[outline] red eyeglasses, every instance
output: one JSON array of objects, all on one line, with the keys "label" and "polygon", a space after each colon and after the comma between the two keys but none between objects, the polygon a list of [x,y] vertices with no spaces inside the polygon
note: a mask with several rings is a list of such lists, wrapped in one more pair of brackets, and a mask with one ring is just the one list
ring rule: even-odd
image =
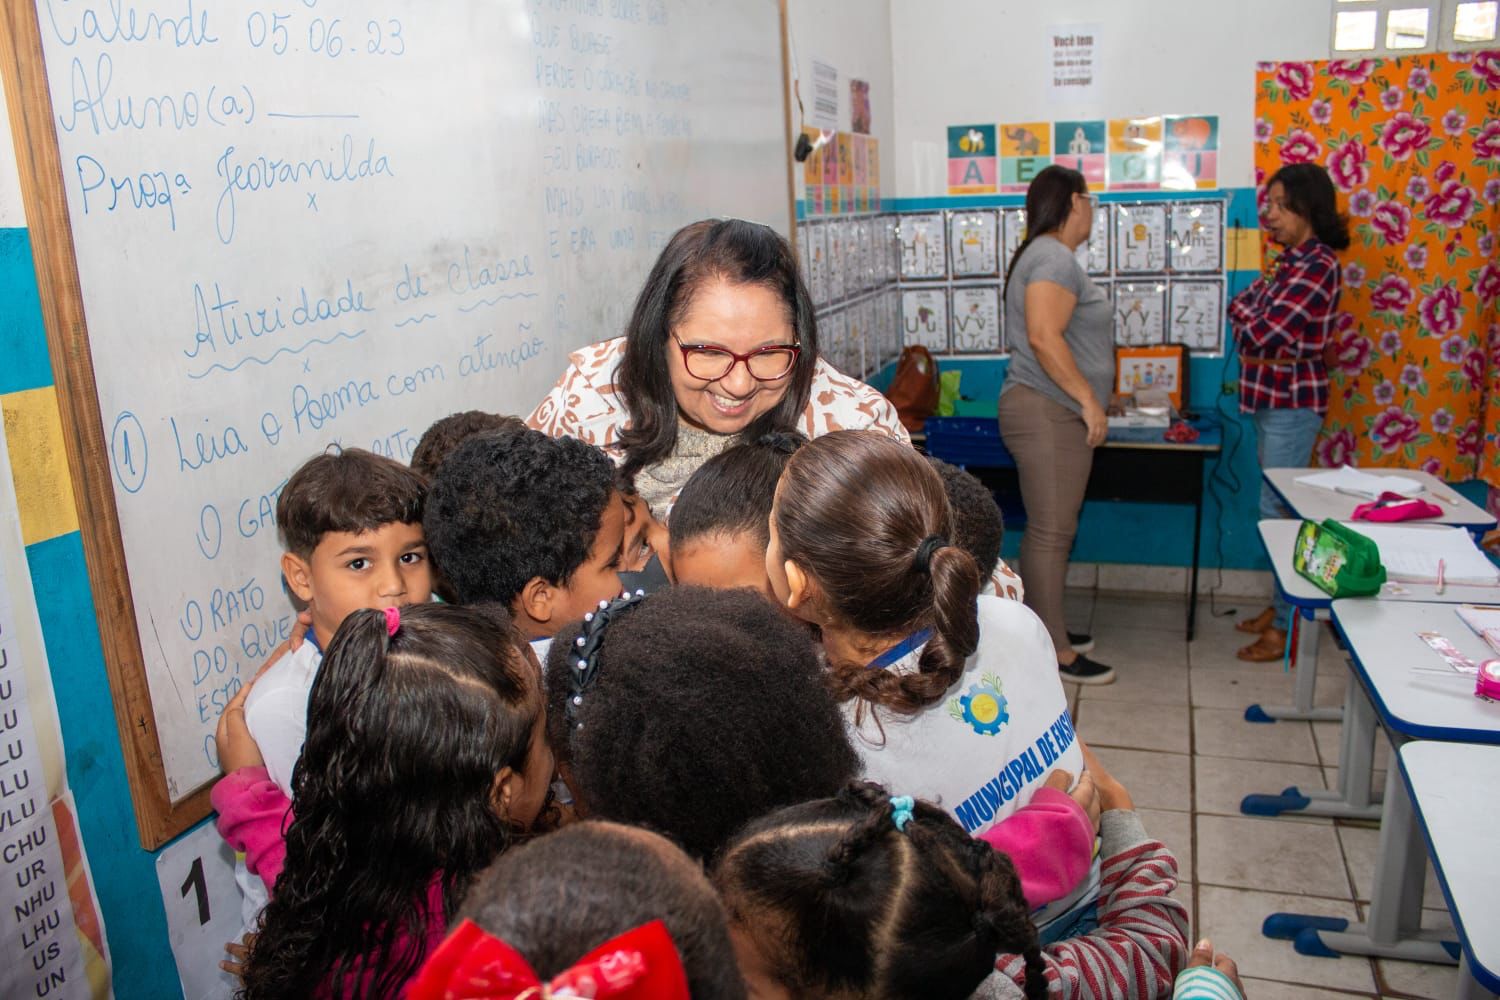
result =
[{"label": "red eyeglasses", "polygon": [[722,347],[697,344],[684,344],[673,332],[672,337],[681,351],[685,368],[691,377],[706,381],[715,381],[727,376],[737,363],[744,363],[749,374],[758,381],[771,382],[788,377],[800,355],[800,345],[775,345],[759,348],[745,354],[738,354]]}]

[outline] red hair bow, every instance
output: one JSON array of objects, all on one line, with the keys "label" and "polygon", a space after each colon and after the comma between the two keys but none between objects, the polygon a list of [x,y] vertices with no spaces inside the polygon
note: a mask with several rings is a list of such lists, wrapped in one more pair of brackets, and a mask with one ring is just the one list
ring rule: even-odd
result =
[{"label": "red hair bow", "polygon": [[454,930],[426,962],[406,994],[409,1000],[547,1000],[551,998],[615,998],[621,1000],[690,1000],[687,979],[674,944],[662,920],[656,920],[615,937],[582,957],[577,963],[547,983],[542,982],[522,954],[467,919]]}]

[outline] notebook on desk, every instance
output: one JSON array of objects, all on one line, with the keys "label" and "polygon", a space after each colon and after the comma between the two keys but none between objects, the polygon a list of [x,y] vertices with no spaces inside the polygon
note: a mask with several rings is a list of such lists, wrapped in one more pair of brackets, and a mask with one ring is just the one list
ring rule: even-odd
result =
[{"label": "notebook on desk", "polygon": [[1476,544],[1465,529],[1454,527],[1413,527],[1394,525],[1376,525],[1365,522],[1343,522],[1351,529],[1369,538],[1377,544],[1388,579],[1416,583],[1436,583],[1441,574],[1446,583],[1476,586],[1500,586],[1500,570]]},{"label": "notebook on desk", "polygon": [[1376,475],[1344,464],[1341,468],[1302,475],[1295,478],[1296,483],[1369,499],[1376,499],[1384,492],[1393,492],[1410,498],[1424,491],[1424,485],[1415,479],[1392,475]]}]

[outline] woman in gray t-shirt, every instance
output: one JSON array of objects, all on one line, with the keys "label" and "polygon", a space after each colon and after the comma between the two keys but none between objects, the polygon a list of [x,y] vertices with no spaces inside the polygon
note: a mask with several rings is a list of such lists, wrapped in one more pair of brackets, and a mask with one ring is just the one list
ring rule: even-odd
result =
[{"label": "woman in gray t-shirt", "polygon": [[1095,448],[1104,441],[1107,428],[1106,412],[1115,370],[1110,302],[1078,263],[1074,253],[1090,236],[1095,205],[1081,173],[1061,166],[1048,166],[1030,184],[1026,198],[1028,232],[1009,268],[1004,293],[1011,358],[1000,393],[999,420],[1003,441],[1016,460],[1027,523],[1020,550],[1026,602],[1040,616],[1053,639],[1063,680],[1098,685],[1114,681],[1114,670],[1083,655],[1094,647],[1091,637],[1066,631],[1062,597],[1068,562]]}]

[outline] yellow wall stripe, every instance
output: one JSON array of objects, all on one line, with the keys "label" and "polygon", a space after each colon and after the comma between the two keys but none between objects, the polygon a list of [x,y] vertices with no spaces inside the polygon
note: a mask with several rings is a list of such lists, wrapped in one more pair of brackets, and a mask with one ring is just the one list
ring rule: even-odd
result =
[{"label": "yellow wall stripe", "polygon": [[19,511],[24,544],[29,545],[79,530],[75,500],[64,449],[62,429],[55,386],[46,387],[0,395],[0,402]]},{"label": "yellow wall stripe", "polygon": [[1226,231],[1225,247],[1226,259],[1226,270],[1231,271],[1259,271],[1261,267],[1261,231],[1257,228],[1228,227]]}]

